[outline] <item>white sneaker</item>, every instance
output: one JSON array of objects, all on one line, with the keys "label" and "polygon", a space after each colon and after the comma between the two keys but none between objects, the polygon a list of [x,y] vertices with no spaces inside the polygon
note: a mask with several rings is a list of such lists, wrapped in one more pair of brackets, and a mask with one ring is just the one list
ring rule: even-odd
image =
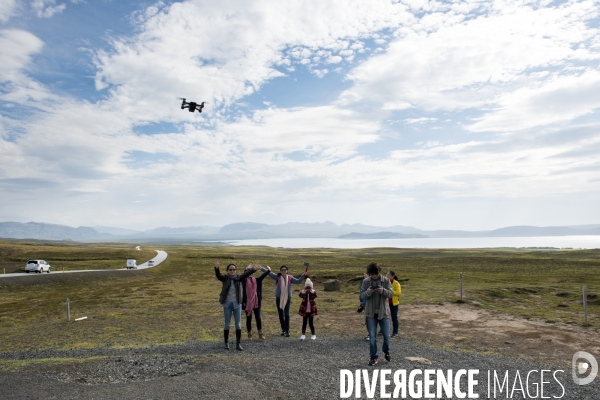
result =
[{"label": "white sneaker", "polygon": [[316,338],[316,335],[311,335],[310,339],[313,340],[317,339]]},{"label": "white sneaker", "polygon": [[305,340],[306,337],[303,333],[300,338],[300,340]]}]

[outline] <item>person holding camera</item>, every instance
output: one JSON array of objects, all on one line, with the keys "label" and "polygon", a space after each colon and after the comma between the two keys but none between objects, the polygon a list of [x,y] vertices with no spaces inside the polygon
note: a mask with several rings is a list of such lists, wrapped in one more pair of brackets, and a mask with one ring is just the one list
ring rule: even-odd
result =
[{"label": "person holding camera", "polygon": [[236,273],[237,267],[232,263],[227,266],[227,275],[220,274],[220,265],[219,260],[215,260],[215,264],[214,269],[217,279],[222,282],[222,289],[219,298],[219,303],[223,306],[224,314],[224,337],[225,349],[229,350],[229,334],[231,317],[232,313],[234,316],[236,332],[236,349],[242,351],[243,349],[240,344],[241,338],[241,328],[242,292],[241,281],[251,275],[260,267],[256,264],[240,275]]},{"label": "person holding camera", "polygon": [[[276,302],[281,328],[282,329],[281,336],[289,337],[289,320],[290,322],[289,309],[291,304],[292,290],[291,284],[301,284],[307,276],[307,267],[304,273],[299,277],[295,279],[292,275],[288,275],[288,267],[284,265],[280,267],[280,271],[277,275],[273,272],[269,272],[269,276],[276,281],[276,287],[275,292]],[[265,268],[262,268],[262,272],[269,271]]]},{"label": "person holding camera", "polygon": [[367,267],[368,278],[364,279],[360,293],[361,299],[366,300],[365,313],[369,333],[370,353],[370,358],[369,365],[375,365],[378,363],[377,342],[377,327],[378,324],[383,335],[383,345],[382,350],[387,361],[391,361],[390,350],[390,318],[391,314],[388,300],[393,296],[390,280],[386,277],[381,275],[381,269],[378,263],[372,261]]}]

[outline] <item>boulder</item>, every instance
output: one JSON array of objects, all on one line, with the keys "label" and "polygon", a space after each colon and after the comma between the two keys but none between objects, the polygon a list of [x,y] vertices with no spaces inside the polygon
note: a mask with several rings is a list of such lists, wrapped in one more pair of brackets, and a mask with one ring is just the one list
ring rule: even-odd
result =
[{"label": "boulder", "polygon": [[331,279],[324,282],[324,290],[327,291],[340,291],[341,289],[341,282],[337,279]]}]

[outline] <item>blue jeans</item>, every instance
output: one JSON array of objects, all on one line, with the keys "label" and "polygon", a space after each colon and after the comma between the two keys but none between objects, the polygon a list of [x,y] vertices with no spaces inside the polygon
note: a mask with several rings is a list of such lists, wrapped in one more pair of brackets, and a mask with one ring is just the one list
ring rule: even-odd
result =
[{"label": "blue jeans", "polygon": [[399,326],[398,313],[399,305],[394,306],[390,304],[390,310],[392,319],[393,333],[393,334],[397,335],[399,330]]},{"label": "blue jeans", "polygon": [[234,304],[230,302],[228,306],[223,307],[224,311],[224,330],[230,330],[230,322],[232,313],[233,313],[235,322],[235,326],[236,330],[241,330],[241,314],[242,308],[239,304],[237,308],[234,308]]},{"label": "blue jeans", "polygon": [[373,358],[378,357],[377,350],[377,326],[378,324],[383,335],[383,344],[382,351],[385,353],[389,352],[390,336],[390,319],[388,318],[377,320],[378,315],[376,313],[374,318],[367,318],[367,327],[369,332],[370,350],[370,357]]}]

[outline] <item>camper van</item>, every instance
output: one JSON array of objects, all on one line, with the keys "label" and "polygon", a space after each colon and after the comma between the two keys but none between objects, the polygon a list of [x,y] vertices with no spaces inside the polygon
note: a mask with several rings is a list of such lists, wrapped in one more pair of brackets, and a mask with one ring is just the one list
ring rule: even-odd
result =
[{"label": "camper van", "polygon": [[126,269],[137,269],[136,260],[134,259],[129,259],[127,260]]}]

